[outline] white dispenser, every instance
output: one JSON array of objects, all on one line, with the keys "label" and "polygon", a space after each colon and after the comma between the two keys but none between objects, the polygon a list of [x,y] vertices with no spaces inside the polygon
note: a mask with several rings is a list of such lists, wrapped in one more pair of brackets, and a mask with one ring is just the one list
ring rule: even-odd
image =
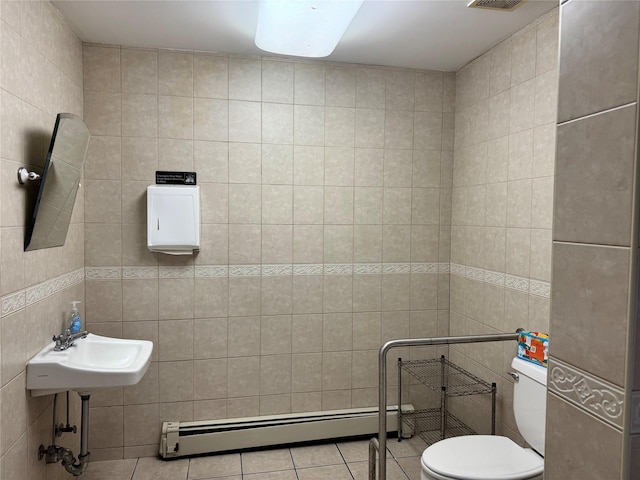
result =
[{"label": "white dispenser", "polygon": [[198,186],[172,185],[152,185],[147,187],[147,243],[150,251],[176,255],[192,254],[200,248],[200,195]]}]

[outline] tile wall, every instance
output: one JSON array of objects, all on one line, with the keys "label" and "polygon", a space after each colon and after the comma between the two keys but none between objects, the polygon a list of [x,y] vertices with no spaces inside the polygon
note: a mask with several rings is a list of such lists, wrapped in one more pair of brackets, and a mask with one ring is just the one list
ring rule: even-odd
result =
[{"label": "tile wall", "polygon": [[[95,458],[117,458],[156,454],[162,421],[214,419],[377,405],[377,352],[382,342],[392,338],[447,334],[449,321],[449,259],[455,84],[455,74],[255,57],[251,58],[179,51],[135,49],[84,44],[84,116],[93,135],[85,169],[85,247],[87,319],[92,332],[154,340],[156,349],[149,371],[139,386],[107,393],[92,400],[92,453]],[[197,256],[178,257],[149,253],[146,247],[146,187],[154,182],[155,170],[197,171],[202,199],[202,246]]]},{"label": "tile wall", "polygon": [[[638,417],[638,382],[633,380],[636,284],[637,266],[637,124],[638,48],[640,28],[640,3],[636,1],[610,4],[599,2],[579,2],[572,0],[561,5],[561,25],[555,202],[554,208],[553,287],[550,328],[552,335],[547,424],[554,426],[547,434],[545,478],[552,480],[570,477],[593,478],[637,478],[640,472],[631,450],[637,449]],[[595,340],[607,348],[584,349]]]},{"label": "tile wall", "polygon": [[[552,218],[557,90],[558,10],[555,9],[496,46],[457,72],[456,79],[455,145],[454,157],[451,234],[451,335],[460,335],[513,332],[519,327],[545,332],[549,330]],[[498,387],[498,433],[518,439],[511,407],[512,381],[507,374],[516,346],[510,342],[471,346],[451,347],[451,359],[487,381],[496,382]],[[490,398],[468,397],[451,405],[476,431],[489,432]]]},{"label": "tile wall", "polygon": [[[0,298],[1,303],[0,422],[0,477],[13,480],[63,478],[68,475],[60,465],[47,465],[36,460],[39,444],[51,444],[52,396],[31,398],[25,387],[25,362],[49,342],[52,335],[61,332],[72,299],[84,300],[84,263],[83,188],[79,192],[65,246],[24,253],[23,246],[26,218],[30,213],[37,189],[36,185],[19,187],[15,178],[18,167],[25,165],[37,170],[43,166],[57,112],[83,113],[82,43],[56,9],[47,2],[12,2],[2,0],[0,4],[0,163],[2,168],[0,187]],[[78,452],[77,437],[66,435],[57,442]],[[72,421],[80,424],[75,408],[79,402],[73,397]],[[61,400],[59,412],[63,411],[65,403]]]}]

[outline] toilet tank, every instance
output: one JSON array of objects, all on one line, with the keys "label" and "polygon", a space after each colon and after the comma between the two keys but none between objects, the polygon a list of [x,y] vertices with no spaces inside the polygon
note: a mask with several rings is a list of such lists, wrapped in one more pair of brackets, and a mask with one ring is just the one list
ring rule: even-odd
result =
[{"label": "toilet tank", "polygon": [[547,369],[516,357],[512,362],[511,366],[518,373],[519,379],[514,384],[513,408],[516,422],[519,432],[532,448],[540,454],[544,456],[546,400]]}]

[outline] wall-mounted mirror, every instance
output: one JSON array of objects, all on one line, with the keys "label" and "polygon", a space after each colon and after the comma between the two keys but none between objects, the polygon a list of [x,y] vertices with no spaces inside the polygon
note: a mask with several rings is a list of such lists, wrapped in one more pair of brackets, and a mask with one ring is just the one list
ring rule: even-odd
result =
[{"label": "wall-mounted mirror", "polygon": [[25,237],[25,251],[64,245],[76,197],[82,170],[90,138],[89,130],[81,118],[69,113],[61,113],[57,116],[39,187],[34,209],[27,226]]}]

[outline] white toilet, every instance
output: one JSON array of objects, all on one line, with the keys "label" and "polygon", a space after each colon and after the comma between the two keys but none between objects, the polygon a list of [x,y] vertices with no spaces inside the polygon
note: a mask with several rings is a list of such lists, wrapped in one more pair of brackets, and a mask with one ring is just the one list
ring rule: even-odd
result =
[{"label": "white toilet", "polygon": [[421,458],[421,480],[542,480],[545,429],[547,369],[515,357],[511,365],[515,372],[511,373],[516,380],[514,387],[513,405],[516,423],[520,433],[532,448],[523,448],[507,437],[487,435],[474,435],[455,437],[439,441],[426,449]]}]

